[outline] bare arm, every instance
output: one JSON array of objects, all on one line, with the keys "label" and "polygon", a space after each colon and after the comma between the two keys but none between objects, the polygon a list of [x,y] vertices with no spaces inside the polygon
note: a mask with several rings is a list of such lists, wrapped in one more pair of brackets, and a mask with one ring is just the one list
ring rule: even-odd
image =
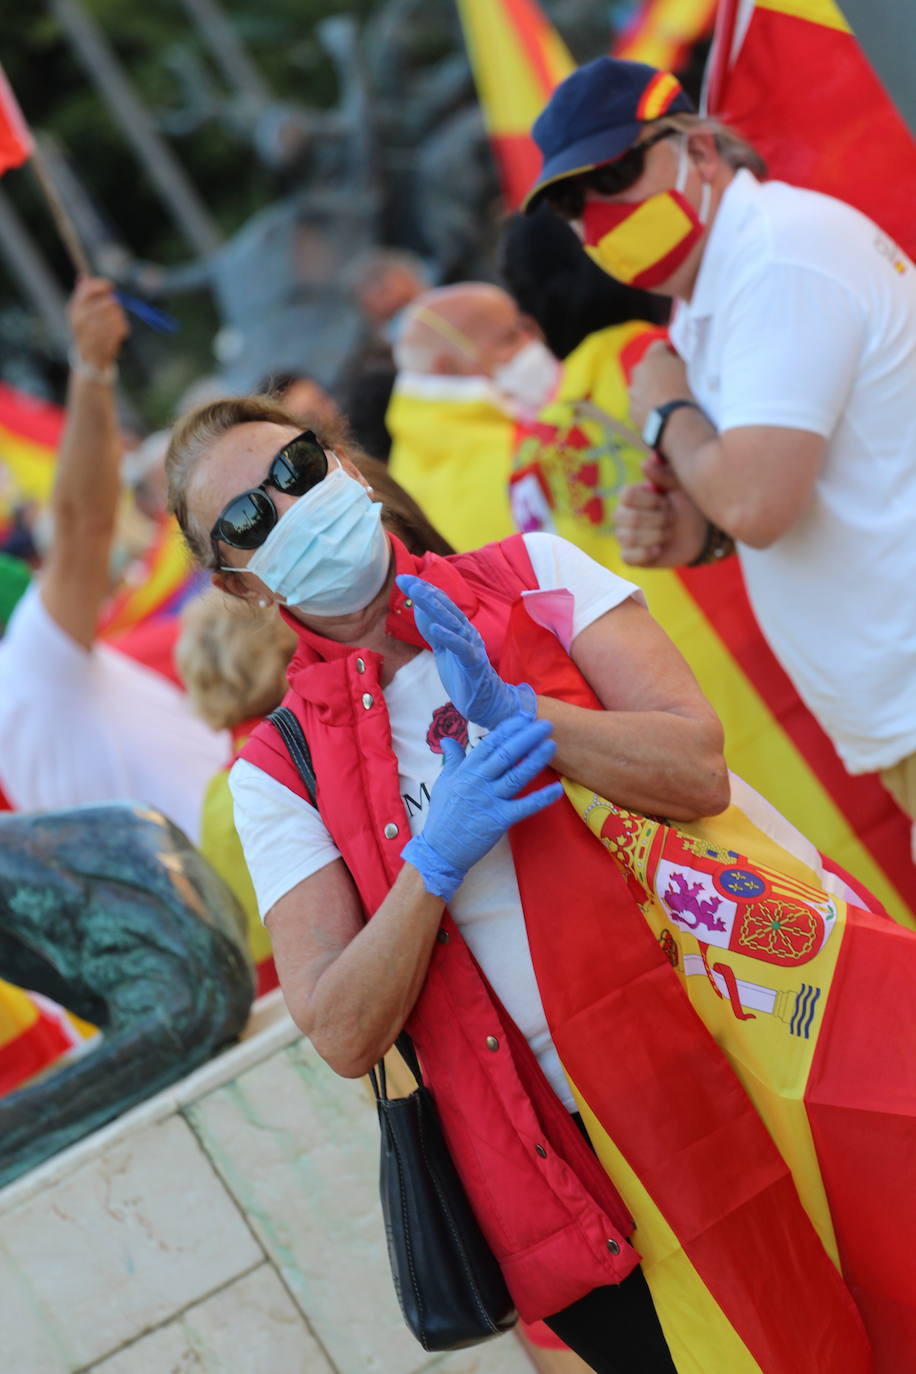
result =
[{"label": "bare arm", "polygon": [[[720,433],[697,408],[683,407],[672,412],[663,432],[662,449],[674,480],[659,479],[657,468],[649,473],[651,481],[666,488],[662,499],[647,488],[629,488],[622,497],[618,526],[625,557],[636,564],[670,566],[697,554],[702,543],[700,514],[739,541],[760,549],[769,546],[796,523],[811,500],[826,448],[826,439],[808,430],[771,425],[737,426]],[[654,344],[634,371],[630,392],[632,422],[641,427],[652,409],[674,399],[692,399],[683,361],[664,344]]]},{"label": "bare arm", "polygon": [[562,773],[625,807],[647,814],[686,820],[718,813],[729,804],[729,788],[721,724],[677,648],[643,607],[631,599],[606,613],[574,639],[571,656],[606,708],[596,712],[546,697],[538,697],[538,715],[553,721],[557,752],[553,766]]},{"label": "bare arm", "polygon": [[77,284],[69,310],[76,354],[80,362],[71,370],[65,427],[58,456],[51,505],[53,520],[53,545],[41,573],[40,592],[46,611],[73,640],[88,649],[94,641],[99,611],[108,590],[108,568],[120,490],[120,444],[113,384],[90,374],[104,374],[114,363],[127,332],[127,323],[108,283],[100,279],[86,279]]},{"label": "bare arm", "polygon": [[701,413],[685,408],[672,414],[665,434],[664,451],[683,489],[700,511],[734,538],[755,548],[766,548],[794,526],[810,503],[826,449],[826,439],[810,431],[772,426],[742,426],[718,434]]},{"label": "bare arm", "polygon": [[518,797],[555,755],[551,726],[518,711],[496,726],[468,755],[455,739],[442,740],[444,764],[433,785],[422,834],[411,837],[401,852],[404,865],[389,893],[365,927],[355,889],[341,860],[336,860],[297,885],[267,914],[281,978],[292,1014],[336,1073],[352,1077],[365,1073],[390,1047],[406,1020],[422,987],[444,904],[458,890],[467,873],[513,825],[559,800],[563,791],[557,782]]},{"label": "bare arm", "polygon": [[421,990],[444,906],[443,900],[426,892],[419,872],[407,863],[371,921],[364,924],[358,893],[342,860],[336,860],[298,884],[271,909],[266,918],[281,984],[291,1015],[332,1069],[345,1077],[361,1077],[383,1056],[403,1027]]}]

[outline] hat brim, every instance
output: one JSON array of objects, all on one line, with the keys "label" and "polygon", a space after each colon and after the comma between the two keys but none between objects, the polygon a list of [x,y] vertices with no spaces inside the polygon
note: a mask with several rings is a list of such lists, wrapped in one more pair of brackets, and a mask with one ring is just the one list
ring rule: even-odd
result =
[{"label": "hat brim", "polygon": [[537,180],[522,202],[521,209],[526,214],[534,209],[544,191],[551,185],[566,178],[592,170],[621,156],[635,144],[644,125],[645,121],[635,120],[629,124],[620,126],[611,131],[593,133],[546,161]]}]

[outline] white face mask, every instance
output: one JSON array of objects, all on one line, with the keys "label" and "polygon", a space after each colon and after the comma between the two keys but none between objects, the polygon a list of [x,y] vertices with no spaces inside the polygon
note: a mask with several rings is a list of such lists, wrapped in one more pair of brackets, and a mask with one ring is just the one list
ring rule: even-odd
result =
[{"label": "white face mask", "polygon": [[562,365],[540,340],[533,339],[525,345],[506,363],[493,371],[492,379],[499,391],[517,403],[526,413],[535,414],[553,398],[559,383]]},{"label": "white face mask", "polygon": [[255,552],[246,567],[289,605],[318,616],[342,616],[364,609],[381,590],[389,570],[391,546],[381,521],[382,503],[372,501],[364,485],[345,472],[334,455],[337,464],[321,482],[296,500],[283,514],[263,544]]}]

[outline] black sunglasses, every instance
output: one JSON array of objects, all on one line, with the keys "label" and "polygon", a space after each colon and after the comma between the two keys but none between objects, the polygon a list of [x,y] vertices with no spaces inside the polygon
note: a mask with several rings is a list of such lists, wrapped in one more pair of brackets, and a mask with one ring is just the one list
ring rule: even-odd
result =
[{"label": "black sunglasses", "polygon": [[227,504],[212,527],[210,535],[215,561],[219,563],[218,540],[239,549],[254,549],[262,544],[279,519],[279,514],[266,488],[272,486],[283,494],[300,496],[315,486],[326,476],[328,469],[328,455],[312,431],[305,431],[284,445],[272,461],[266,477],[258,486],[240,494]]},{"label": "black sunglasses", "polygon": [[614,161],[595,168],[585,173],[558,181],[544,189],[543,196],[557,212],[568,220],[579,219],[584,211],[587,188],[605,196],[613,196],[628,190],[637,182],[644,172],[646,151],[655,144],[678,133],[670,127],[657,132],[629,149]]}]

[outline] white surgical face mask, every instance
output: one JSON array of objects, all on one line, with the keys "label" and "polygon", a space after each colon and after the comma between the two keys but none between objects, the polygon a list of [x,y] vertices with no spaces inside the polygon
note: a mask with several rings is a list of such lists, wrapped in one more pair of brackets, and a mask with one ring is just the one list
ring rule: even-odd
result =
[{"label": "white surgical face mask", "polygon": [[318,616],[342,616],[361,610],[380,592],[388,572],[391,553],[389,541],[381,521],[382,503],[372,501],[364,485],[345,472],[334,455],[337,464],[324,479],[298,499],[283,514],[263,544],[254,553],[246,568],[289,605]]},{"label": "white surgical face mask", "polygon": [[526,413],[535,414],[551,401],[558,385],[563,366],[540,340],[533,339],[525,345],[506,363],[493,371],[492,379],[499,391],[517,403]]}]

